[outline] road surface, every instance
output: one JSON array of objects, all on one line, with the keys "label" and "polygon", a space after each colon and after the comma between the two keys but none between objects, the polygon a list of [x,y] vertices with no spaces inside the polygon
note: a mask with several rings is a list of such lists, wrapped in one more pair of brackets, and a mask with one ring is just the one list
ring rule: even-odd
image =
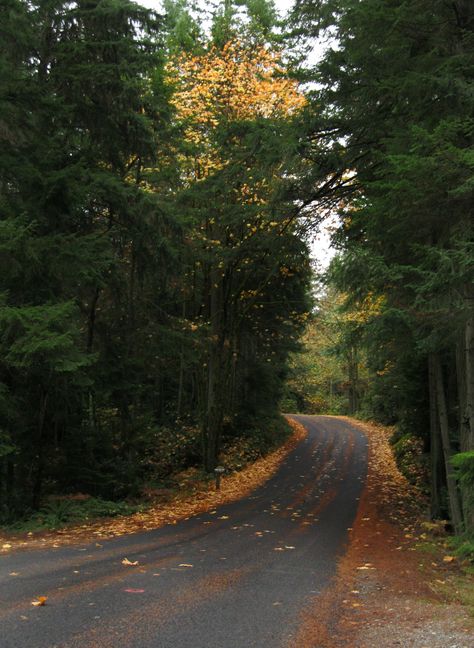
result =
[{"label": "road surface", "polygon": [[[332,583],[339,557],[344,551],[365,479],[367,463],[367,442],[362,433],[345,421],[323,416],[296,416],[309,430],[308,437],[293,450],[272,478],[249,497],[171,526],[94,543],[44,550],[21,551],[0,556],[0,648],[291,648],[298,632],[303,608]],[[30,605],[36,596],[48,596],[47,604],[41,608]],[[125,557],[140,564],[134,567],[121,564]]]}]

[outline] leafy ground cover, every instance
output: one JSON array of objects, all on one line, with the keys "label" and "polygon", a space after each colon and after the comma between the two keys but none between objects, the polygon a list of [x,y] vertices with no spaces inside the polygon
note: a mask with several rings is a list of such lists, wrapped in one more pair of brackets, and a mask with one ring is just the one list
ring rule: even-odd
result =
[{"label": "leafy ground cover", "polygon": [[[54,525],[43,524],[41,530],[15,529],[4,530],[0,535],[0,553],[22,548],[57,546],[80,541],[96,540],[159,527],[168,524],[174,524],[195,514],[212,509],[217,506],[243,497],[270,478],[284,458],[306,434],[304,428],[294,421],[289,420],[292,432],[282,445],[239,470],[224,476],[220,490],[216,490],[214,481],[196,469],[190,469],[177,476],[175,487],[151,490],[148,494],[149,500],[147,505],[137,505],[133,511],[133,505],[92,500],[82,506],[77,503],[70,509],[81,511],[82,517],[60,521],[60,529],[50,529]],[[239,453],[235,455],[233,445],[227,448],[228,455],[223,456],[224,464],[231,465],[231,461],[244,461],[247,456],[239,445]],[[94,516],[84,517],[85,511],[93,511],[92,502],[102,506],[99,514],[107,514],[107,518],[97,519],[98,515]],[[54,519],[48,518],[53,523]]]},{"label": "leafy ground cover", "polygon": [[467,648],[474,643],[474,580],[471,560],[457,555],[443,523],[431,524],[422,519],[428,506],[422,490],[409,483],[397,466],[390,440],[392,430],[382,426],[348,419],[366,434],[369,441],[369,462],[367,482],[356,518],[351,529],[348,549],[340,562],[337,576],[332,586],[302,612],[301,631],[292,648],[373,648],[377,647],[436,648]]}]

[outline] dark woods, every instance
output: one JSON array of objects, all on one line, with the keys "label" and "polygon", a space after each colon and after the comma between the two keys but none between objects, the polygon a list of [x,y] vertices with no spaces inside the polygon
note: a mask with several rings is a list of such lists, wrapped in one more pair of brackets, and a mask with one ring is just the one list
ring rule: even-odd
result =
[{"label": "dark woods", "polygon": [[[278,409],[288,352],[294,348],[308,304],[309,262],[307,248],[297,235],[283,185],[285,170],[283,148],[291,149],[291,133],[279,115],[257,120],[224,115],[218,123],[206,126],[210,135],[201,149],[186,136],[186,124],[172,98],[174,91],[168,72],[174,52],[186,35],[189,57],[206,49],[198,28],[177,4],[164,19],[127,0],[41,1],[4,0],[0,8],[0,266],[0,510],[5,521],[37,507],[51,494],[82,492],[112,500],[138,494],[146,483],[160,485],[172,472],[200,464],[212,471],[224,440],[228,444],[238,435],[250,438],[262,452],[282,430]],[[190,177],[189,167],[209,155],[208,146],[222,162],[203,178]],[[253,204],[242,198],[244,182],[254,194],[265,182],[265,195]],[[270,140],[274,143],[271,160],[266,149]],[[254,235],[244,238],[250,224]]]}]

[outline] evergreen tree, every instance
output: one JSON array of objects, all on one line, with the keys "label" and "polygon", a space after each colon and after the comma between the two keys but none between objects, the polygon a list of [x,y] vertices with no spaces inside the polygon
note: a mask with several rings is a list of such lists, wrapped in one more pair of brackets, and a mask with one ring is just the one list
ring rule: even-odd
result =
[{"label": "evergreen tree", "polygon": [[[450,512],[457,531],[464,525],[472,529],[472,508],[467,492],[463,493],[465,512],[462,520],[450,457],[453,452],[472,450],[470,419],[472,360],[472,287],[473,283],[471,198],[472,190],[472,92],[473,14],[469,2],[420,2],[411,3],[368,0],[357,2],[296,3],[295,16],[302,32],[314,36],[330,28],[338,44],[327,52],[315,75],[322,88],[316,92],[319,106],[324,106],[327,128],[320,131],[329,133],[339,160],[338,170],[348,169],[353,199],[342,210],[342,225],[335,240],[343,253],[336,272],[339,285],[359,302],[372,293],[385,300],[377,326],[377,340],[386,347],[378,355],[385,382],[390,372],[415,383],[408,392],[423,392],[423,382],[430,377],[430,407],[425,408],[425,429],[431,429],[433,512],[439,514],[439,483],[445,480],[448,487]],[[411,419],[418,420],[416,410],[423,402],[422,396],[411,403]],[[439,448],[444,453],[444,474],[439,476]],[[425,377],[415,367],[425,360]],[[399,401],[397,416],[407,418]],[[433,421],[428,425],[428,409]]]},{"label": "evergreen tree", "polygon": [[2,100],[13,107],[4,113],[8,122],[3,129],[7,141],[0,160],[1,188],[2,305],[0,311],[1,374],[4,401],[2,428],[6,431],[9,454],[3,461],[3,488],[22,504],[29,499],[34,508],[39,505],[45,482],[74,480],[74,467],[100,448],[96,417],[97,407],[112,403],[121,410],[123,419],[129,405],[128,389],[132,380],[143,381],[131,372],[128,360],[136,343],[135,294],[145,254],[152,252],[144,243],[152,231],[155,242],[158,235],[155,198],[143,189],[144,171],[161,146],[157,134],[167,97],[158,97],[149,80],[156,79],[160,60],[156,42],[159,26],[154,15],[125,0],[116,1],[100,0],[84,2],[39,1],[35,3],[11,3],[3,24],[7,35],[21,24],[15,55],[8,47],[2,53]]}]

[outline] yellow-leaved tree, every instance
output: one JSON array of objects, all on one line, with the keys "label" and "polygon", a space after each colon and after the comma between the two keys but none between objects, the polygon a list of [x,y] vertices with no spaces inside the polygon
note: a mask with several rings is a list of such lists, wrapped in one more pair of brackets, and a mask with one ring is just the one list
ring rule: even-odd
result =
[{"label": "yellow-leaved tree", "polygon": [[[296,82],[287,76],[279,54],[264,45],[251,48],[235,38],[220,48],[213,46],[202,53],[177,55],[167,72],[174,89],[173,101],[183,137],[180,169],[183,186],[182,207],[192,225],[189,237],[189,273],[182,310],[205,342],[198,382],[201,386],[202,434],[206,469],[213,470],[219,453],[221,432],[225,418],[230,419],[245,399],[248,404],[254,396],[245,387],[251,360],[257,357],[268,363],[276,364],[274,347],[287,335],[301,327],[301,308],[308,272],[306,251],[293,232],[291,202],[285,200],[282,189],[294,148],[290,119],[306,104]],[[268,308],[269,295],[280,295],[282,316],[275,306]],[[296,290],[298,304],[287,305],[286,301]],[[268,327],[264,321],[272,311],[273,319]],[[184,382],[183,365],[180,382]]]}]

